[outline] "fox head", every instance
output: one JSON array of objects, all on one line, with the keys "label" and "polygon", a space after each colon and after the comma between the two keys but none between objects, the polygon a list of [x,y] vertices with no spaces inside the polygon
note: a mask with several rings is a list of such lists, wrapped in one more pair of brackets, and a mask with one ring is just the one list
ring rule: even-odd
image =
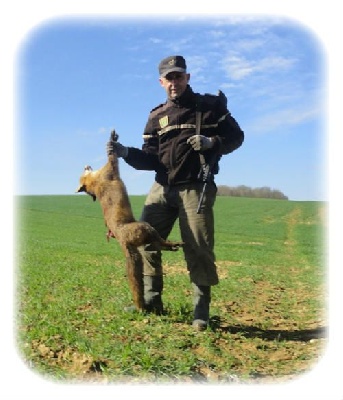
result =
[{"label": "fox head", "polygon": [[93,198],[93,201],[96,201],[96,196],[92,189],[93,184],[95,175],[97,171],[93,171],[91,166],[87,165],[86,167],[85,165],[84,171],[80,178],[80,184],[76,191],[76,193],[83,192],[85,192]]}]

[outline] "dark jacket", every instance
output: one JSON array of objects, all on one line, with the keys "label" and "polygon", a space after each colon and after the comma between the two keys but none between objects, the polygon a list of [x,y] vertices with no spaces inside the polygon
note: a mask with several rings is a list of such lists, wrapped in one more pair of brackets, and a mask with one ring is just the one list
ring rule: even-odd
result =
[{"label": "dark jacket", "polygon": [[140,170],[156,170],[155,180],[162,185],[171,185],[199,181],[199,172],[201,167],[199,154],[186,141],[196,133],[195,129],[196,119],[196,106],[200,107],[202,114],[201,135],[214,138],[214,147],[204,152],[204,156],[207,161],[213,156],[215,157],[213,172],[218,173],[218,162],[221,156],[229,153],[240,147],[244,139],[244,134],[235,120],[227,109],[226,98],[223,94],[219,96],[211,95],[199,95],[193,92],[189,85],[180,98],[173,100],[168,99],[166,103],[160,105],[151,111],[143,135],[144,142],[142,150],[130,147],[125,161],[134,168]]}]

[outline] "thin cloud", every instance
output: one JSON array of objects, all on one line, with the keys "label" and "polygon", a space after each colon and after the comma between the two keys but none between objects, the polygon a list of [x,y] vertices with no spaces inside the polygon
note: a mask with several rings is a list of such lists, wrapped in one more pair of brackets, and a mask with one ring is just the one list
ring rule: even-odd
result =
[{"label": "thin cloud", "polygon": [[206,70],[209,63],[207,57],[203,56],[190,56],[188,57],[187,58],[187,66],[188,70],[192,72],[192,75],[198,75],[203,74],[205,70]]},{"label": "thin cloud", "polygon": [[154,44],[159,44],[164,42],[159,38],[158,38],[152,37],[154,38],[150,38],[147,40]]},{"label": "thin cloud", "polygon": [[209,36],[216,40],[223,38],[225,38],[227,36],[227,32],[223,30],[210,30],[209,32]]},{"label": "thin cloud", "polygon": [[262,73],[269,74],[276,71],[285,70],[289,70],[296,62],[296,60],[292,58],[288,58],[280,56],[268,56],[258,60],[251,59],[250,61],[243,56],[235,55],[227,55],[222,62],[222,68],[226,74],[229,79],[238,80],[242,79],[254,74],[258,73]]},{"label": "thin cloud", "polygon": [[312,108],[308,107],[298,108],[291,108],[279,110],[267,115],[265,115],[250,122],[250,125],[245,129],[251,133],[260,133],[258,134],[264,133],[279,132],[286,131],[289,127],[301,124],[317,118],[321,111],[318,107],[314,106]]},{"label": "thin cloud", "polygon": [[239,49],[240,52],[250,52],[257,49],[258,48],[263,48],[263,45],[265,45],[265,39],[261,38],[249,38],[245,39],[239,40],[236,43],[236,49]]}]

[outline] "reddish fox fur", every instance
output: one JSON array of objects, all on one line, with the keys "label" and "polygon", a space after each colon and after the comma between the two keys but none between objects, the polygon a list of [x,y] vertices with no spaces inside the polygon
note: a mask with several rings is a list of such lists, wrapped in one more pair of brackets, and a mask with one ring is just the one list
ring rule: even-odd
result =
[{"label": "reddish fox fur", "polygon": [[[85,167],[84,172],[80,178],[80,185],[76,192],[85,192],[91,196],[95,202],[97,198],[101,205],[106,225],[108,229],[107,238],[113,237],[117,239],[126,257],[126,266],[129,283],[134,303],[137,309],[144,310],[143,271],[143,266],[142,257],[137,247],[152,243],[157,249],[175,251],[184,244],[181,242],[172,242],[164,240],[151,225],[145,222],[139,222],[135,220],[125,185],[121,179],[119,174],[118,159],[116,154],[110,154],[108,157],[108,162],[100,169],[94,172],[90,166]],[[116,141],[119,136],[112,132],[111,140]]]}]

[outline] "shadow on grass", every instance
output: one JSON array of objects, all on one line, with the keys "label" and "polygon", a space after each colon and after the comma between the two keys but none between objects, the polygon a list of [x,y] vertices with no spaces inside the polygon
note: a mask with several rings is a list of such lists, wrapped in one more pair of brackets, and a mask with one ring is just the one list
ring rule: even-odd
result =
[{"label": "shadow on grass", "polygon": [[254,326],[238,325],[231,325],[225,326],[221,325],[220,317],[213,316],[210,321],[210,326],[213,331],[220,331],[232,334],[238,334],[243,336],[247,338],[261,338],[259,339],[274,341],[274,340],[281,341],[296,341],[307,342],[313,339],[327,338],[327,327],[318,327],[313,329],[295,330],[286,330],[262,329]]}]

